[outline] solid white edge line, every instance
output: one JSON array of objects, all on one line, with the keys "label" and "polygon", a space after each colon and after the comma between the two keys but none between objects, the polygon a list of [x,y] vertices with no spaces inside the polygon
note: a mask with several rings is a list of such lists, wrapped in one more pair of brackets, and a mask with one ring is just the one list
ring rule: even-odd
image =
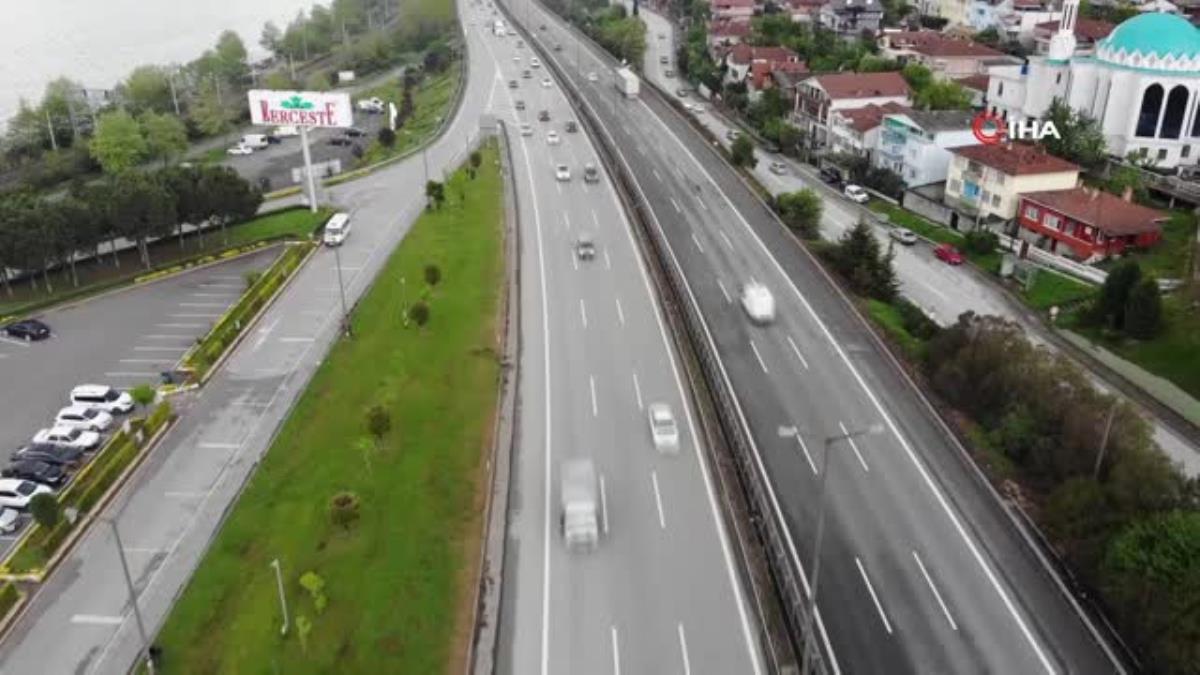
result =
[{"label": "solid white edge line", "polygon": [[612,651],[612,662],[614,675],[620,675],[620,660],[617,630],[615,625],[610,626]]},{"label": "solid white edge line", "polygon": [[950,626],[955,631],[959,630],[948,608],[916,550],[912,550],[912,554],[914,559],[918,566],[921,573],[943,612]]},{"label": "solid white edge line", "polygon": [[666,530],[664,513],[661,496],[656,471],[652,470],[651,475],[660,529]]},{"label": "solid white edge line", "polygon": [[880,618],[886,630],[889,635],[893,634],[893,630],[882,605],[873,586],[870,581],[859,557],[855,555],[855,562],[862,579],[878,612]]},{"label": "solid white edge line", "polygon": [[682,622],[677,623],[677,629],[682,659],[684,675],[691,675],[690,661],[684,629]]}]

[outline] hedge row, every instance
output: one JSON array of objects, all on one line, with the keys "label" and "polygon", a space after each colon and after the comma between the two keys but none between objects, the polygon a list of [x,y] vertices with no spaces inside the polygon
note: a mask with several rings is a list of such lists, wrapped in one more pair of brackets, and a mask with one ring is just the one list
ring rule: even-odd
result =
[{"label": "hedge row", "polygon": [[0,618],[6,617],[20,599],[20,593],[14,583],[5,581],[0,583]]}]

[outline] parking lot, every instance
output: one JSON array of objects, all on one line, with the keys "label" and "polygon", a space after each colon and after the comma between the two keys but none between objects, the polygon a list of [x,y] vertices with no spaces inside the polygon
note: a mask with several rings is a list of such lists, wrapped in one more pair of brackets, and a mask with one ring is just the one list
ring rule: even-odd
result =
[{"label": "parking lot", "polygon": [[[120,389],[158,381],[163,371],[170,370],[196,339],[206,333],[213,322],[239,297],[246,285],[245,274],[266,268],[279,252],[279,247],[272,247],[243,257],[140,286],[122,290],[38,315],[54,330],[51,339],[29,343],[0,336],[0,382],[4,382],[4,405],[0,406],[0,464],[6,464],[14,451],[28,442],[39,429],[50,426],[56,413],[68,404],[68,394],[76,384],[107,384]],[[15,536],[0,537],[0,554]]]}]

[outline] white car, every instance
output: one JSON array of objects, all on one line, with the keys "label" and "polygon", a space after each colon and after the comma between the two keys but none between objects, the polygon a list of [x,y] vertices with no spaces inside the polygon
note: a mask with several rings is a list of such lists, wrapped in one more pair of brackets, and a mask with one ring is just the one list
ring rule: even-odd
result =
[{"label": "white car", "polygon": [[520,123],[520,134],[523,136],[533,136],[533,126],[529,123]]},{"label": "white car", "polygon": [[132,411],[135,403],[129,393],[119,391],[107,385],[82,384],[75,387],[70,394],[72,404],[79,405],[102,410],[111,414],[124,414]]},{"label": "white car", "polygon": [[890,229],[889,235],[892,239],[904,245],[909,246],[916,244],[918,239],[916,234],[912,231],[906,228],[900,227]]},{"label": "white car", "polygon": [[0,513],[0,534],[10,534],[16,531],[20,525],[20,515],[15,509],[5,507]]},{"label": "white car", "polygon": [[26,508],[33,497],[39,494],[49,494],[53,491],[47,486],[21,479],[0,479],[0,507],[7,509],[15,509],[22,510]]},{"label": "white car", "polygon": [[869,195],[863,188],[855,184],[847,184],[843,191],[845,196],[857,203],[864,204],[869,201]]},{"label": "white car", "polygon": [[299,131],[298,127],[290,125],[276,127],[273,131],[271,135],[281,138],[290,137],[294,137],[299,135]]},{"label": "white car", "polygon": [[96,432],[61,426],[57,426],[49,429],[42,429],[34,435],[32,442],[36,444],[47,444],[56,446],[87,450],[97,447],[100,443],[100,435]]},{"label": "white car", "polygon": [[239,144],[227,149],[227,154],[233,156],[240,156],[253,154],[254,150],[249,145]]},{"label": "white car", "polygon": [[73,405],[60,410],[55,419],[54,427],[66,427],[88,431],[103,431],[109,428],[113,421],[112,416],[104,411],[79,405]]},{"label": "white car", "polygon": [[759,324],[766,324],[772,322],[775,317],[775,303],[769,288],[757,282],[751,282],[744,285],[742,289],[741,302],[744,310],[752,321]]},{"label": "white car", "polygon": [[587,75],[587,80],[590,82],[594,82],[598,81],[598,77],[596,73],[594,72],[589,72]]},{"label": "white car", "polygon": [[541,81],[541,86],[544,88],[551,88],[552,86],[552,82],[550,79],[546,78]]},{"label": "white car", "polygon": [[342,212],[333,215],[325,225],[323,239],[326,246],[339,246],[344,242],[350,231],[351,227],[349,215]]},{"label": "white car", "polygon": [[648,409],[648,416],[652,439],[657,450],[664,451],[677,451],[679,447],[679,437],[678,428],[670,406],[665,403],[652,403]]},{"label": "white car", "polygon": [[774,161],[770,164],[769,168],[772,173],[778,175],[785,175],[787,172],[787,168],[786,164],[781,161]]},{"label": "white car", "polygon": [[533,56],[530,61],[530,66],[533,68],[540,68],[541,64],[539,59]]},{"label": "white car", "polygon": [[557,164],[555,171],[555,176],[557,181],[564,182],[570,181],[571,177],[570,171],[567,165],[563,164]]},{"label": "white car", "polygon": [[384,101],[377,97],[370,97],[372,98],[362,99],[357,102],[358,109],[363,112],[377,113],[381,113],[384,111],[385,105]]},{"label": "white car", "polygon": [[547,143],[551,145],[556,145],[560,144],[561,140],[559,136],[556,131],[549,131],[546,137]]},{"label": "white car", "polygon": [[513,61],[516,63],[520,63],[521,59],[521,55],[517,55],[513,57]]}]

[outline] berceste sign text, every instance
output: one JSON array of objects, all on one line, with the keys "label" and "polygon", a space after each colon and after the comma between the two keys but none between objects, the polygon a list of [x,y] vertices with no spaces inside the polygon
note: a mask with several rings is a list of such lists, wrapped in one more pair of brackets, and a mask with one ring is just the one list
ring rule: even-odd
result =
[{"label": "berceste sign text", "polygon": [[289,125],[311,127],[349,127],[353,125],[353,113],[349,93],[261,90],[250,90],[248,96],[252,123],[256,125]]}]

